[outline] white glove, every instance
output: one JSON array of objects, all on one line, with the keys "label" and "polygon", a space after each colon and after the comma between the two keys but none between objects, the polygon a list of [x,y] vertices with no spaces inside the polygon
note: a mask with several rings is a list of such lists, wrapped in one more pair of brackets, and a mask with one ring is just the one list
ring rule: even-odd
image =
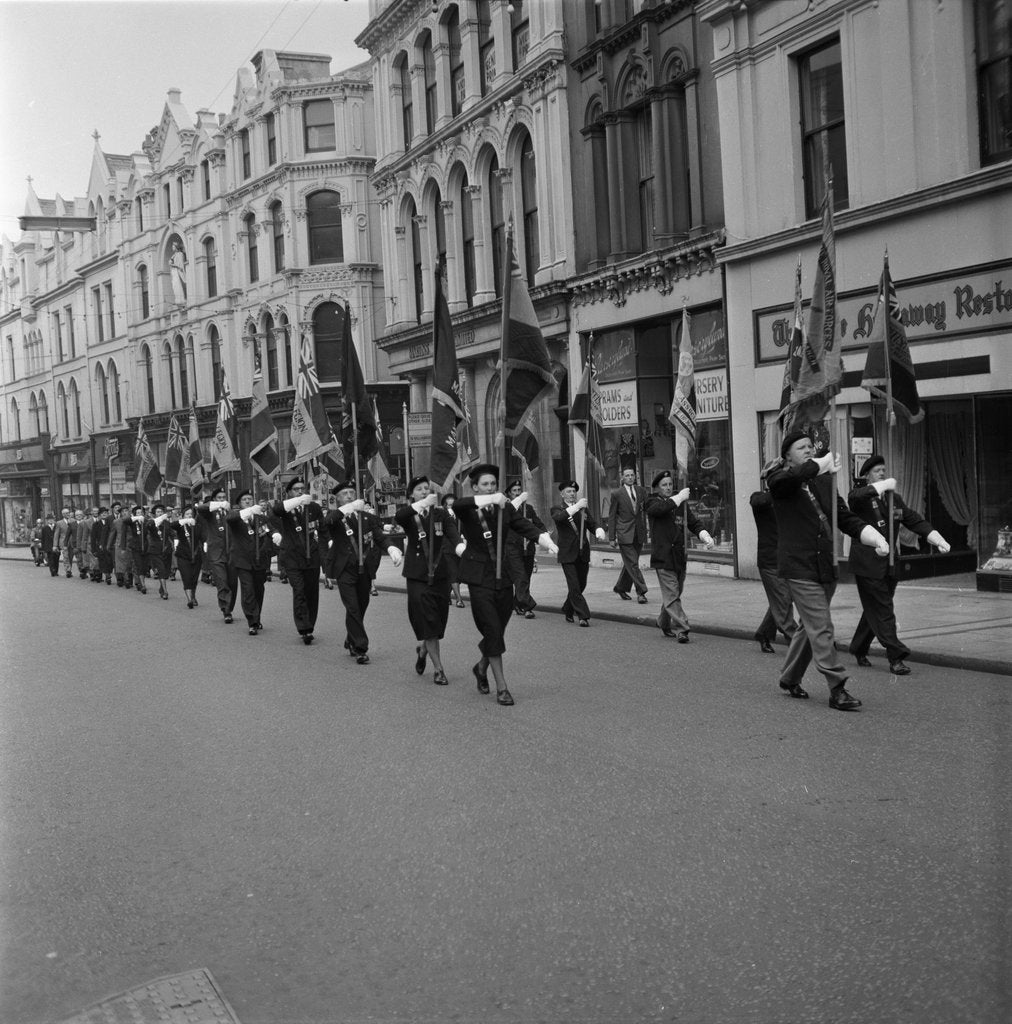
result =
[{"label": "white glove", "polygon": [[926,537],[927,542],[937,548],[940,553],[945,554],[949,553],[951,549],[950,545],[945,540],[937,530],[933,530]]},{"label": "white glove", "polygon": [[305,493],[299,497],[299,501],[302,506],[307,506],[312,503],[315,499],[311,494]]},{"label": "white glove", "polygon": [[250,507],[241,509],[239,512],[240,517],[243,521],[248,523],[254,516],[258,510],[255,505]]},{"label": "white glove", "polygon": [[673,496],[671,500],[675,503],[676,507],[680,506],[683,503],[690,497],[690,488],[686,487]]},{"label": "white glove", "polygon": [[527,501],[528,497],[528,492],[523,492],[516,498],[512,500],[512,504],[515,510],[519,510],[520,506]]},{"label": "white glove", "polygon": [[225,501],[213,501],[209,503],[209,508],[212,512],[224,510],[227,511],[230,507],[229,502]]},{"label": "white glove", "polygon": [[179,520],[179,524],[185,526],[195,526],[195,519],[191,517],[184,517]]},{"label": "white glove", "polygon": [[466,549],[466,542],[467,541],[463,540],[455,546],[455,553],[457,557],[461,557]]},{"label": "white glove", "polygon": [[474,499],[476,508],[481,508],[486,507],[495,503],[495,495],[477,495]]},{"label": "white glove", "polygon": [[392,545],[386,550],[395,567],[399,566],[402,560],[402,551],[396,545]]},{"label": "white glove", "polygon": [[896,487],[896,480],[892,478],[888,478],[880,481],[875,482],[871,485],[875,490],[879,496],[883,495],[886,491],[894,491]]},{"label": "white glove", "polygon": [[438,500],[436,494],[433,492],[416,502],[412,503],[411,508],[419,515],[423,513],[426,509],[435,505]]},{"label": "white glove", "polygon": [[883,557],[888,555],[889,551],[889,545],[885,538],[880,532],[870,525],[865,525],[859,536],[860,542],[864,545],[874,547],[877,555]]},{"label": "white glove", "polygon": [[203,542],[203,552],[206,554],[208,550],[208,546],[207,542]]},{"label": "white glove", "polygon": [[177,551],[179,544],[179,539],[177,538],[173,540],[173,549]]},{"label": "white glove", "polygon": [[136,523],[143,523],[145,520],[144,514],[131,517],[132,521]]},{"label": "white glove", "polygon": [[167,514],[163,514],[155,517],[154,522],[154,526],[158,527],[168,518]]},{"label": "white glove", "polygon": [[598,541],[602,543],[606,541],[607,537],[604,529],[599,527],[595,532],[595,536]]},{"label": "white glove", "polygon": [[302,496],[299,497],[286,499],[283,502],[283,507],[286,512],[291,512],[302,506]]},{"label": "white glove", "polygon": [[357,499],[339,507],[339,511],[344,515],[347,516],[351,514],[363,511],[366,508],[364,499]]},{"label": "white glove", "polygon": [[282,540],[282,536],[280,532],[275,532],[271,534],[272,540],[275,545],[280,547]]},{"label": "white glove", "polygon": [[546,531],[539,536],[537,543],[543,548],[553,554],[558,554],[558,547],[553,541],[549,533]]},{"label": "white glove", "polygon": [[704,544],[707,550],[712,550],[716,544],[707,530],[703,530],[698,534],[699,538]]},{"label": "white glove", "polygon": [[841,467],[839,457],[830,452],[826,455],[812,460],[819,466],[819,475],[830,472],[838,473]]}]

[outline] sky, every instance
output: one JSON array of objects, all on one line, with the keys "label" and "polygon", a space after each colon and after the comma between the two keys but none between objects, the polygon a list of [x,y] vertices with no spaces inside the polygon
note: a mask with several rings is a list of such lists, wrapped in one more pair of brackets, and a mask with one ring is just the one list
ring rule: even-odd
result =
[{"label": "sky", "polygon": [[139,150],[147,132],[160,121],[169,88],[180,88],[182,104],[193,117],[201,107],[227,114],[231,107],[237,70],[262,48],[329,54],[332,74],[370,59],[353,41],[368,23],[368,0],[63,0],[0,0],[0,232],[15,241],[20,235],[17,218],[24,213],[28,175],[39,198],[85,196],[97,129],[104,152],[128,155]]}]

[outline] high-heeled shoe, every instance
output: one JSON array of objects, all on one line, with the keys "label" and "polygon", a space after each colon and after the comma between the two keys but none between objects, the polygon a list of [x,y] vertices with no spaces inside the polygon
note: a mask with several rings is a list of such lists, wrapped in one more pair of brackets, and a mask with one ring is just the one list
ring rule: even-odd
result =
[{"label": "high-heeled shoe", "polygon": [[502,690],[497,690],[497,694],[496,697],[497,703],[503,706],[513,706],[515,702],[507,688],[503,688]]},{"label": "high-heeled shoe", "polygon": [[481,671],[480,662],[472,666],[472,672],[476,679],[478,692],[482,694],[488,694],[490,691],[487,675],[487,670]]},{"label": "high-heeled shoe", "polygon": [[465,604],[463,600],[459,598],[456,601],[456,607],[459,608],[464,608]]},{"label": "high-heeled shoe", "polygon": [[417,674],[422,675],[425,671],[427,656],[427,648],[423,643],[416,646],[416,659],[414,667]]},{"label": "high-heeled shoe", "polygon": [[444,672],[440,670],[435,672],[433,678],[433,683],[437,685],[448,685],[448,680]]}]

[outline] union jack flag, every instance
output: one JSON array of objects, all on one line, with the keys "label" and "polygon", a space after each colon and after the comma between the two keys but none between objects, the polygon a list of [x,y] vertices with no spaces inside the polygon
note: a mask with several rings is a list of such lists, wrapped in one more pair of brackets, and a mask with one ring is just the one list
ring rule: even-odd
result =
[{"label": "union jack flag", "polygon": [[189,449],[187,437],[182,430],[176,416],[172,414],[168,430],[165,470],[165,480],[168,485],[188,488],[190,484]]}]

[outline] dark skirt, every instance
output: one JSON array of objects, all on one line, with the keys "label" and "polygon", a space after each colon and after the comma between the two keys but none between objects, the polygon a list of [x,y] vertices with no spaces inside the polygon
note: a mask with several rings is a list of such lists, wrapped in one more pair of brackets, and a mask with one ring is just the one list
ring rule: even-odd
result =
[{"label": "dark skirt", "polygon": [[424,580],[407,579],[408,612],[410,623],[414,631],[416,640],[435,639],[443,639],[449,614],[450,598],[450,583],[448,579],[436,578],[431,586]]},{"label": "dark skirt", "polygon": [[148,565],[155,578],[163,580],[168,578],[170,574],[170,568],[171,556],[167,556],[160,552],[151,552],[148,556]]},{"label": "dark skirt", "polygon": [[177,553],[176,558],[177,566],[184,589],[191,590],[195,589],[199,580],[202,562],[202,558],[198,555],[196,559],[192,560],[185,558]]},{"label": "dark skirt", "polygon": [[474,584],[468,584],[472,616],[481,636],[478,647],[485,658],[503,654],[505,650],[504,633],[514,611],[514,586],[501,584],[497,587],[490,587]]}]

